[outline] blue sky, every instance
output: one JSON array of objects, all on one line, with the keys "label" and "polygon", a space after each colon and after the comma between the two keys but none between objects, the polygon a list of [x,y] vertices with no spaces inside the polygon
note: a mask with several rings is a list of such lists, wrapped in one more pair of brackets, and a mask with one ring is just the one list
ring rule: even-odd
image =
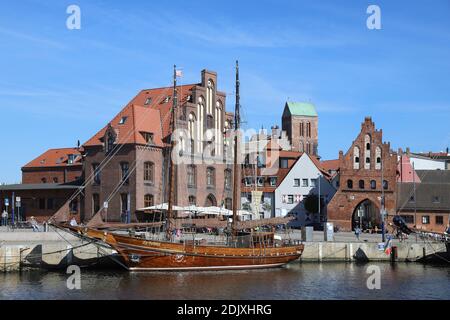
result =
[{"label": "blue sky", "polygon": [[[117,113],[140,89],[170,85],[171,69],[174,63],[184,69],[183,83],[198,83],[202,68],[218,71],[218,89],[227,92],[227,109],[232,110],[234,103],[234,61],[239,58],[241,74],[241,96],[244,120],[249,128],[269,127],[280,122],[285,100],[311,101],[316,104],[319,115],[319,151],[324,159],[337,158],[339,149],[346,151],[357,134],[365,115],[370,115],[394,149],[407,146],[416,151],[443,150],[450,145],[450,1],[437,1],[249,1],[49,1],[25,0],[20,1],[3,1],[0,5],[0,96],[2,151],[0,171],[0,182],[20,182],[20,167],[49,148],[75,146],[78,139],[83,143]],[[81,9],[81,30],[67,30],[66,25],[66,7],[76,3]],[[370,30],[366,28],[367,8],[371,3],[381,7],[382,30]]]}]

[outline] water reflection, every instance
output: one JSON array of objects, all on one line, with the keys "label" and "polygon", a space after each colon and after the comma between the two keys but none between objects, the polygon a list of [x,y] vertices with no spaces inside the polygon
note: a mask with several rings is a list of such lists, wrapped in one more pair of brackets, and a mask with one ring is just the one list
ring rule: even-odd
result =
[{"label": "water reflection", "polygon": [[173,273],[169,272],[139,273],[129,273],[125,271],[112,270],[106,271],[82,270],[81,290],[68,290],[66,284],[68,275],[63,272],[47,272],[37,271],[17,273],[0,274],[0,299],[450,299],[450,268],[446,266],[428,266],[404,263],[393,265],[386,263],[376,264],[381,270],[381,290],[368,290],[366,283],[368,276],[367,267],[375,264],[326,263],[321,264],[304,263],[290,265],[280,269],[241,271],[224,271]]}]

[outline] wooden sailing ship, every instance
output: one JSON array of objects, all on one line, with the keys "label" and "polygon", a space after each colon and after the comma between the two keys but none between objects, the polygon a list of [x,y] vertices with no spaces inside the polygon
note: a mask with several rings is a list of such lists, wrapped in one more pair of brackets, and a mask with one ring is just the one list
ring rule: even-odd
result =
[{"label": "wooden sailing ship", "polygon": [[[303,244],[289,244],[274,238],[274,232],[256,232],[252,231],[256,226],[283,224],[289,221],[284,218],[263,219],[254,221],[237,221],[237,200],[239,196],[239,182],[237,157],[238,151],[238,137],[236,133],[234,141],[233,217],[231,221],[231,229],[230,236],[226,244],[220,245],[194,239],[175,242],[172,231],[181,225],[179,219],[174,219],[172,207],[174,200],[174,164],[169,155],[169,191],[167,217],[166,236],[164,240],[149,239],[136,235],[106,231],[115,225],[102,223],[101,216],[97,216],[98,221],[85,227],[65,225],[62,226],[82,237],[98,240],[107,244],[117,251],[122,258],[127,269],[132,270],[222,270],[263,268],[278,267],[298,259],[301,255],[304,248]],[[239,108],[239,72],[238,65],[236,61],[236,100],[234,129],[238,132],[240,123]],[[173,133],[175,128],[175,109],[177,105],[176,78],[176,70],[174,67],[174,94],[171,125]],[[131,224],[127,224],[115,227],[131,228]],[[171,138],[171,150],[174,146],[174,142]],[[221,224],[227,225],[227,221],[221,222]]]}]

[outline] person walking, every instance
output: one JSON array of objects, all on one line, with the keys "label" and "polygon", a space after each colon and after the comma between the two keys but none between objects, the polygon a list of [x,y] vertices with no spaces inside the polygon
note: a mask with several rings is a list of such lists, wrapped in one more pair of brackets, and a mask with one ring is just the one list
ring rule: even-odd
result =
[{"label": "person walking", "polygon": [[8,219],[8,212],[5,210],[4,210],[1,215],[2,219],[2,225],[5,226],[7,225]]},{"label": "person walking", "polygon": [[360,240],[360,235],[361,231],[360,227],[355,227],[355,235],[358,241]]},{"label": "person walking", "polygon": [[34,232],[39,232],[38,224],[33,215],[30,219],[30,222]]}]

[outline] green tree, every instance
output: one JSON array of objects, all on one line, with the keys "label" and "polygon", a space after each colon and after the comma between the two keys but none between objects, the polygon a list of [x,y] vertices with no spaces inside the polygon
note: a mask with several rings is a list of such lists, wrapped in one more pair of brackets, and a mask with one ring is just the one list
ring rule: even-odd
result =
[{"label": "green tree", "polygon": [[[318,213],[319,209],[318,196],[314,194],[310,194],[312,195],[307,195],[304,200],[304,206],[307,211],[311,213]],[[323,199],[321,199],[321,209],[322,209],[324,204]]]}]

